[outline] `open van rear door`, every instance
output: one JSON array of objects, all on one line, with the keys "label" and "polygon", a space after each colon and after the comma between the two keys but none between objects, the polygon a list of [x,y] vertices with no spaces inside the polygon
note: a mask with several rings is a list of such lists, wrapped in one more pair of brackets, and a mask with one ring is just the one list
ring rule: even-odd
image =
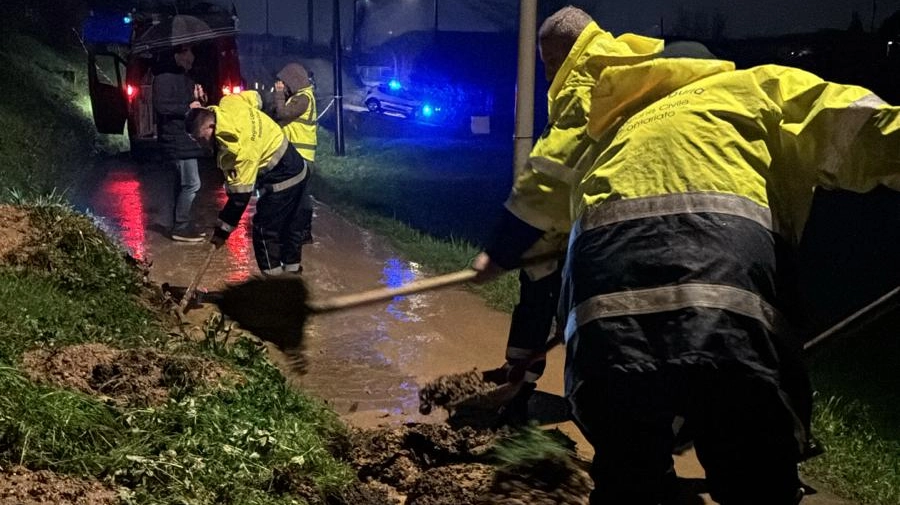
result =
[{"label": "open van rear door", "polygon": [[89,89],[94,122],[99,133],[110,134],[122,134],[124,129],[128,114],[127,91],[124,81],[123,72],[125,62],[115,53],[97,53],[90,51],[88,55],[88,69]]}]

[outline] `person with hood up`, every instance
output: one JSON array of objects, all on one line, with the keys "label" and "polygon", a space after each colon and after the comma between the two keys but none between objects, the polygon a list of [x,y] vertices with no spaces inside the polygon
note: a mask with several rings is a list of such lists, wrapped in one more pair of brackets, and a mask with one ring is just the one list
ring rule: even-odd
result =
[{"label": "person with hood up", "polygon": [[[283,129],[290,143],[306,161],[312,172],[314,166],[317,143],[317,110],[314,89],[309,73],[305,66],[298,63],[288,63],[277,74],[274,88],[272,117]],[[303,224],[303,236],[301,244],[312,243],[312,226],[313,210],[312,197],[305,191],[302,202],[301,217]]]},{"label": "person with hood up", "polygon": [[[671,457],[673,416],[680,415],[692,426],[697,455],[705,470],[711,497],[722,505],[797,504],[804,494],[797,475],[797,462],[808,456],[809,438],[800,409],[809,402],[785,391],[786,383],[799,381],[784,364],[796,363],[800,345],[791,326],[789,264],[807,218],[815,187],[838,188],[866,194],[879,186],[900,191],[900,110],[862,87],[832,83],[798,69],[771,64],[738,71],[732,62],[690,58],[676,58],[606,64],[591,92],[586,132],[593,141],[572,172],[550,184],[520,185],[520,200],[532,202],[531,211],[519,214],[534,224],[549,223],[548,216],[569,217],[571,223],[559,312],[566,325],[566,394],[575,420],[595,449],[591,503],[659,504],[671,498],[676,484]],[[472,264],[487,279],[503,267],[489,254]],[[546,177],[533,167],[531,178]]]},{"label": "person with hood up", "polygon": [[194,56],[190,46],[183,45],[175,48],[173,52],[166,52],[160,55],[161,63],[155,70],[152,100],[156,121],[158,142],[162,148],[164,159],[176,168],[175,197],[173,212],[173,225],[170,234],[172,240],[186,242],[202,242],[206,234],[196,229],[191,220],[193,202],[201,186],[198,164],[198,158],[203,156],[203,149],[185,133],[184,122],[185,115],[191,107],[197,107],[206,103],[206,95],[200,85],[195,83],[188,73],[193,66]]},{"label": "person with hood up", "polygon": [[221,247],[238,224],[253,195],[259,192],[252,224],[252,238],[257,265],[264,275],[272,276],[299,271],[299,249],[302,236],[300,213],[300,203],[308,178],[308,169],[305,161],[290,144],[280,126],[261,111],[261,98],[256,91],[245,91],[238,94],[223,97],[218,106],[191,109],[185,120],[185,130],[203,146],[216,151],[218,165],[225,175],[228,199],[220,213],[211,241],[216,247]]},{"label": "person with hood up", "polygon": [[[595,62],[599,54],[609,61],[637,61],[657,56],[664,49],[661,41],[632,34],[615,37],[599,28],[587,12],[571,6],[563,9],[543,23],[540,29],[540,55],[544,64],[546,80],[551,83],[548,93],[548,123],[531,151],[525,171],[518,175],[502,215],[482,258],[489,257],[505,270],[518,268],[523,258],[557,253],[562,260],[570,218],[566,215],[544,214],[542,200],[526,197],[527,188],[534,183],[561,190],[590,141],[585,132],[591,89],[603,67]],[[560,283],[559,260],[521,268],[519,274],[519,300],[512,314],[506,351],[506,362],[499,368],[485,372],[485,380],[497,383],[520,380],[525,382],[520,392],[501,412],[501,422],[519,424],[527,420],[527,404],[546,365],[544,353],[556,313]]]}]

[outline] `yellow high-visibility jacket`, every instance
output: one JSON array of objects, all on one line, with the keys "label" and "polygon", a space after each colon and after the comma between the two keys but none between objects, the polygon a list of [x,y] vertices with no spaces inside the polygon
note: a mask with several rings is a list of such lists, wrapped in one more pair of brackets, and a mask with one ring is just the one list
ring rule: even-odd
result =
[{"label": "yellow high-visibility jacket", "polygon": [[900,191],[900,108],[888,105],[864,87],[831,83],[800,69],[771,65],[736,71],[730,62],[712,60],[660,59],[634,65],[605,68],[592,92],[588,133],[596,140],[577,168],[584,176],[573,193],[572,212],[578,219],[573,238],[583,230],[626,219],[687,212],[726,212],[753,219],[795,244],[799,241],[816,186],[866,192],[881,184]]},{"label": "yellow high-visibility jacket", "polygon": [[261,99],[257,91],[250,90],[223,97],[218,106],[209,107],[216,113],[216,129],[215,136],[219,147],[217,163],[226,176],[226,192],[230,194],[251,193],[260,173],[272,168],[278,163],[289,145],[281,128],[260,110]]},{"label": "yellow high-visibility jacket", "polygon": [[[635,64],[657,56],[663,49],[664,41],[632,34],[625,34],[615,37],[592,22],[583,30],[554,79],[548,91],[548,124],[533,147],[526,165],[516,176],[513,187],[505,206],[515,217],[547,233],[526,253],[525,257],[563,250],[572,220],[569,209],[572,188],[580,177],[573,169],[590,142],[585,130],[587,124],[591,90],[603,69],[611,66]],[[525,270],[535,279],[550,271],[533,268]]]},{"label": "yellow high-visibility jacket", "polygon": [[301,89],[295,93],[287,100],[287,104],[300,97],[305,96],[308,100],[309,105],[304,113],[283,127],[283,129],[289,141],[303,158],[311,162],[315,162],[315,153],[317,142],[317,116],[316,101],[314,95],[312,85]]}]

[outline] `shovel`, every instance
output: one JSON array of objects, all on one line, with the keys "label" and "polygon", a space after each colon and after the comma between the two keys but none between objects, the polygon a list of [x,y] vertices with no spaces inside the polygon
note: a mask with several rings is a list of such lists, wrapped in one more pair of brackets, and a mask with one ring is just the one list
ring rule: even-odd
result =
[{"label": "shovel", "polygon": [[479,272],[469,268],[455,272],[420,280],[398,287],[377,289],[320,300],[310,300],[308,290],[302,279],[297,276],[283,276],[253,279],[226,288],[216,303],[224,314],[261,339],[272,343],[287,353],[301,349],[304,336],[303,328],[309,316],[343,310],[388,300],[393,298],[457,285],[472,281]]},{"label": "shovel", "polygon": [[175,311],[181,323],[186,323],[187,321],[185,314],[197,288],[204,275],[208,269],[212,259],[216,250],[216,246],[210,243],[208,252],[201,266],[197,271],[191,282],[188,286]]},{"label": "shovel", "polygon": [[[395,297],[409,295],[462,284],[473,281],[479,273],[474,269],[466,268],[459,271],[419,280],[397,287],[380,288],[358,293],[343,295],[321,300],[311,300],[306,286],[301,277],[284,275],[275,277],[255,278],[242,283],[227,287],[215,302],[223,313],[240,324],[244,328],[263,340],[271,342],[284,351],[290,349],[296,350],[303,347],[303,328],[310,315],[339,311],[389,300]],[[535,256],[526,260],[524,265],[535,265],[559,259],[559,254]]]}]

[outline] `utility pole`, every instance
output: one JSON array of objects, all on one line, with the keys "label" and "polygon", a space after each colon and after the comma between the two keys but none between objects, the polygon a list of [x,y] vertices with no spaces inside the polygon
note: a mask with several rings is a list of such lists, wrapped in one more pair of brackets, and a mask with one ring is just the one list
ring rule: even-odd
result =
[{"label": "utility pole", "polygon": [[307,43],[310,47],[314,45],[313,28],[314,11],[313,8],[313,0],[307,0]]},{"label": "utility pole", "polygon": [[270,17],[269,12],[269,0],[266,0],[265,4],[266,26],[266,36],[270,35],[269,20]]},{"label": "utility pole", "polygon": [[340,0],[333,0],[333,34],[334,56],[334,94],[336,119],[335,142],[335,155],[342,156],[345,154],[344,143],[342,95],[342,47],[340,21]]},{"label": "utility pole", "polygon": [[439,8],[439,0],[434,0],[433,23],[433,31],[436,33],[438,30],[438,26],[439,14],[438,16]]},{"label": "utility pole", "polygon": [[872,14],[870,26],[870,33],[874,33],[874,29],[877,7],[877,0],[873,0],[872,5],[873,5],[872,10]]},{"label": "utility pole", "polygon": [[535,79],[536,62],[537,0],[520,0],[519,16],[518,63],[515,110],[514,154],[513,163],[513,171],[514,179],[524,169],[533,144]]}]

